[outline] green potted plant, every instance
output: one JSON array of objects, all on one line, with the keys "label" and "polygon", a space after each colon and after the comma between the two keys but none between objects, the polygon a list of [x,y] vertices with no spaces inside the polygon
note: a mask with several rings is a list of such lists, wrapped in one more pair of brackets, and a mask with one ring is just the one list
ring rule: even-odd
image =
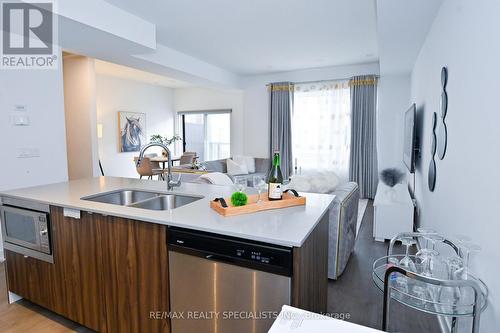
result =
[{"label": "green potted plant", "polygon": [[[167,136],[163,136],[159,134],[152,134],[150,138],[150,142],[161,143],[162,143],[167,146],[169,146],[173,143],[179,140],[182,140],[182,137],[177,134],[176,134],[169,139]],[[164,151],[163,149],[162,154],[165,158],[166,156],[167,155],[165,150]]]}]

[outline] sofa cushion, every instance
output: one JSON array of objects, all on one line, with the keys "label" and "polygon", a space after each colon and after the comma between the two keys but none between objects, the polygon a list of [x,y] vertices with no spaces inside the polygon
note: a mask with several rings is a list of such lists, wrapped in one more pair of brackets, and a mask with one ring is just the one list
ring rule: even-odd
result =
[{"label": "sofa cushion", "polygon": [[208,183],[215,185],[233,185],[233,182],[230,177],[229,177],[225,174],[218,172],[214,172],[212,173],[208,173],[200,176],[200,179],[204,180]]},{"label": "sofa cushion", "polygon": [[233,157],[233,161],[234,161],[238,164],[246,164],[248,171],[248,173],[254,173],[255,171],[255,160],[253,157],[237,155]]},{"label": "sofa cushion", "polygon": [[316,172],[312,173],[303,175],[293,175],[289,184],[289,188],[292,188],[300,192],[323,193],[327,194],[332,192],[336,189],[339,184],[339,179],[337,175],[333,172]]},{"label": "sofa cushion", "polygon": [[256,158],[258,157],[254,158],[255,162],[255,172],[262,172],[268,174],[271,168],[271,160],[268,158]]},{"label": "sofa cushion", "polygon": [[227,166],[227,173],[232,176],[237,175],[245,175],[249,173],[248,170],[246,163],[242,163],[240,164],[235,161],[234,162],[231,158],[226,160]]},{"label": "sofa cushion", "polygon": [[216,172],[227,173],[226,159],[219,159],[221,160],[206,161],[202,163],[206,166],[206,169],[211,171]]}]

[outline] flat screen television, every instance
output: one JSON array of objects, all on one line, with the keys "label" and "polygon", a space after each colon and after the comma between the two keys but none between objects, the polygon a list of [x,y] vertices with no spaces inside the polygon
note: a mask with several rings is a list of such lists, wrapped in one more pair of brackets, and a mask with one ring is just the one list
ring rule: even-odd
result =
[{"label": "flat screen television", "polygon": [[417,143],[416,122],[416,105],[412,104],[409,109],[405,112],[404,127],[404,141],[403,156],[403,160],[408,169],[410,173],[414,173],[415,169],[417,148],[418,141]]}]

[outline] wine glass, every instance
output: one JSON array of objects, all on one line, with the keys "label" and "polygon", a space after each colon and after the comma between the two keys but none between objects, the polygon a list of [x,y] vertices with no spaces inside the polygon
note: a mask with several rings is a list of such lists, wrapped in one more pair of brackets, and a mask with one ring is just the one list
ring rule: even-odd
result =
[{"label": "wine glass", "polygon": [[426,241],[425,248],[428,248],[428,239],[425,238],[426,235],[430,235],[437,234],[437,232],[433,229],[421,227],[420,227],[416,229],[423,236]]},{"label": "wine glass", "polygon": [[469,272],[470,266],[471,255],[472,255],[481,251],[481,247],[478,245],[468,241],[460,241],[458,242],[459,252],[460,258],[461,258],[463,262],[463,266],[461,274],[461,278],[465,280],[468,279]]},{"label": "wine glass", "polygon": [[[454,256],[446,258],[447,276],[448,280],[455,280],[460,279],[460,275],[463,269],[463,261],[459,256],[454,255]],[[461,293],[459,288],[455,287],[441,287],[439,298],[442,303],[449,304],[454,307],[457,304],[461,297]]]},{"label": "wine glass", "polygon": [[[413,237],[404,237],[400,239],[402,243],[406,248],[406,253],[404,257],[400,261],[398,265],[408,270],[415,272],[416,270],[415,264],[410,257],[409,252],[410,247],[416,243]],[[405,293],[408,293],[409,289],[409,280],[406,276],[398,275],[396,279],[396,289]]]},{"label": "wine glass", "polygon": [[[433,261],[438,257],[439,253],[435,249],[436,244],[439,240],[441,242],[445,239],[438,235],[435,230],[431,229],[423,228],[417,228],[418,232],[421,234],[425,241],[425,247],[419,250],[416,255],[417,261],[421,269],[421,274],[428,277],[432,276]],[[429,242],[433,243],[430,249],[429,247]]]},{"label": "wine glass", "polygon": [[414,272],[416,271],[416,267],[415,264],[411,258],[410,259],[409,252],[410,246],[416,244],[415,240],[411,237],[403,237],[401,240],[402,244],[407,247],[406,248],[406,252],[405,257],[402,258],[400,262],[400,266]]},{"label": "wine glass", "polygon": [[234,183],[235,187],[238,192],[244,192],[247,186],[247,178],[243,176],[237,176],[235,177],[234,178]]},{"label": "wine glass", "polygon": [[257,176],[253,176],[253,186],[258,192],[258,199],[257,203],[261,203],[262,201],[261,197],[261,193],[266,190],[267,186],[267,185],[262,176],[256,175]]}]

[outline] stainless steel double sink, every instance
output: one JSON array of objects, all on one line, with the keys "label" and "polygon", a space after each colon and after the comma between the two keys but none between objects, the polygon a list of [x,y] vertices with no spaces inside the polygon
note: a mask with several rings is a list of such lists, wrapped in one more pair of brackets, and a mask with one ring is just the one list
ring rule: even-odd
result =
[{"label": "stainless steel double sink", "polygon": [[173,193],[156,192],[140,190],[123,189],[120,190],[92,195],[81,198],[83,200],[98,202],[150,210],[168,210],[178,208],[204,198],[199,196],[188,195]]}]

